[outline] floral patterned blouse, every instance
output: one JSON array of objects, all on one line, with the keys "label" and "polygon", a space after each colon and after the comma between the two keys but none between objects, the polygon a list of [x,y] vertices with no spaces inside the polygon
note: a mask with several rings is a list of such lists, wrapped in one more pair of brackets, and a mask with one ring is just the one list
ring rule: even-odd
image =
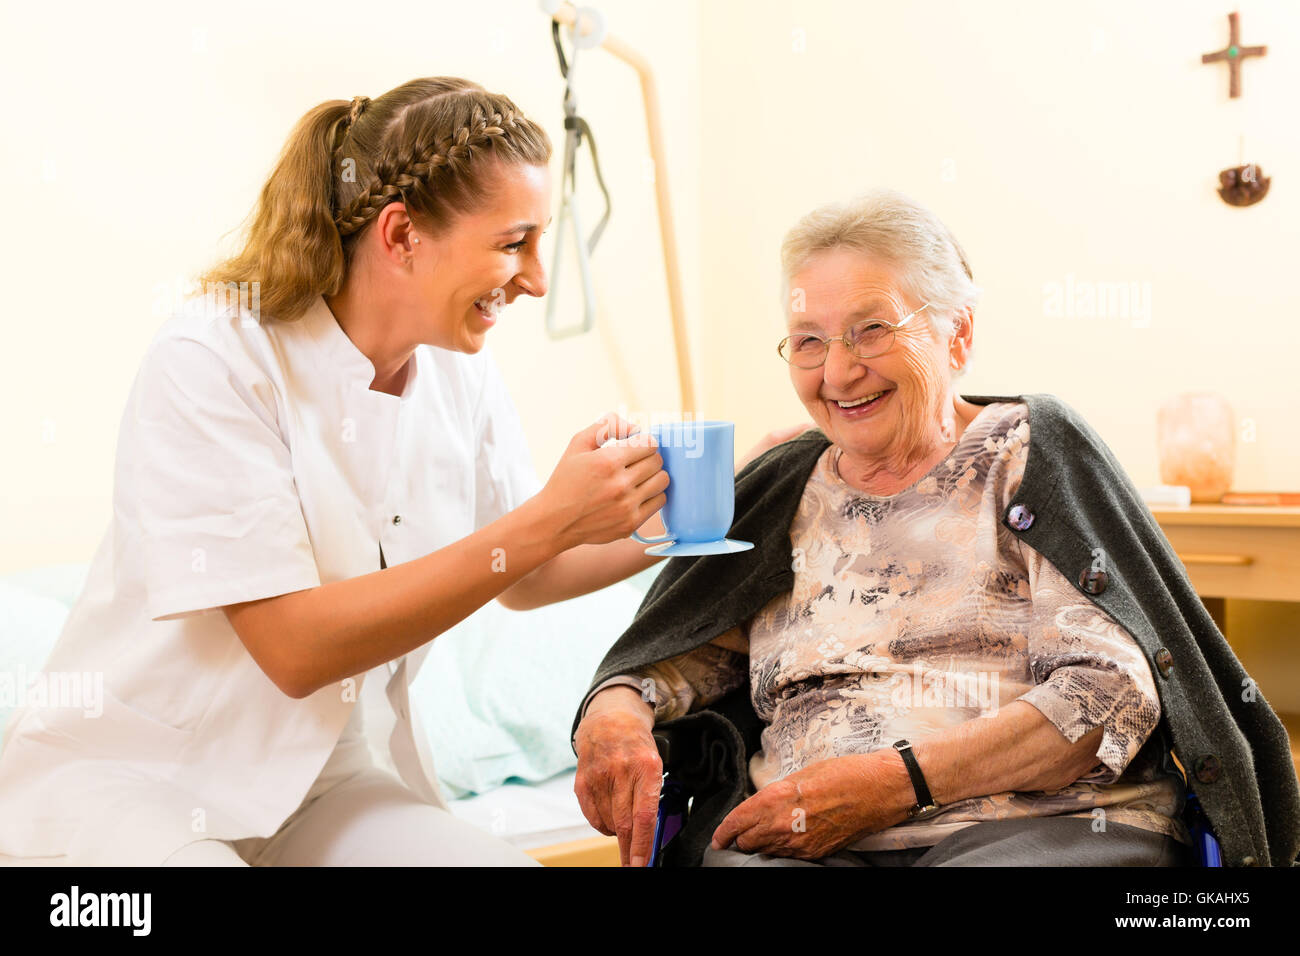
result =
[{"label": "floral patterned blouse", "polygon": [[830,445],[811,473],[790,532],[795,575],[794,589],[773,599],[753,618],[695,650],[601,684],[587,698],[616,683],[642,687],[660,723],[712,703],[748,681],[754,711],[765,723],[761,748],[750,760],[750,781],[756,789],[818,761],[881,749],[904,737],[913,742],[1021,699],[1038,709],[1071,743],[1102,725],[1096,767],[1062,791],[1006,792],[959,800],[929,818],[899,824],[855,841],[848,849],[875,850],[934,845],[957,829],[987,820],[1059,814],[1138,827],[1191,842],[1181,820],[1185,790],[1181,777],[1163,771],[1154,747],[1138,753],[1159,722],[1160,703],[1145,656],[1126,630],[1080,594],[1055,568],[1000,523],[1018,489],[1029,448],[1028,408],[1022,403],[992,403],[981,409],[948,456],[913,486],[892,496],[865,495],[839,478],[837,445]]}]

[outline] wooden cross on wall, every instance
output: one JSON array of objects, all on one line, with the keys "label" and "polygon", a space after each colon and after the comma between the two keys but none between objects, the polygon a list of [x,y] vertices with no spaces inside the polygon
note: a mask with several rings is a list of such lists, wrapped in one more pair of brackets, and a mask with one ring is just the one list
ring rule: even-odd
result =
[{"label": "wooden cross on wall", "polygon": [[1237,98],[1241,95],[1240,88],[1240,69],[1242,61],[1248,57],[1266,55],[1267,46],[1240,47],[1238,12],[1228,14],[1230,25],[1230,37],[1228,46],[1222,50],[1202,56],[1202,64],[1227,61],[1230,68],[1230,98]]}]

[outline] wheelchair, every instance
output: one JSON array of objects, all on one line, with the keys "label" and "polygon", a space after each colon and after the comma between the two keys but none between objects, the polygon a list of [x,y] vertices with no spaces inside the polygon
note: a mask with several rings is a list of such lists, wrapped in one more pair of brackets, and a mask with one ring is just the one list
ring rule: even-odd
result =
[{"label": "wheelchair", "polygon": [[[685,829],[690,818],[693,801],[692,788],[679,772],[673,770],[671,760],[677,756],[673,751],[670,735],[657,729],[653,734],[664,769],[658,812],[650,858],[647,865],[651,867],[663,867],[668,845]],[[1187,783],[1183,820],[1191,837],[1198,867],[1223,867],[1223,862],[1220,844],[1194,790]],[[1161,736],[1167,766],[1172,753],[1163,721],[1158,729]],[[1177,772],[1186,780],[1186,774],[1179,765]],[[697,772],[700,761],[695,760]]]}]

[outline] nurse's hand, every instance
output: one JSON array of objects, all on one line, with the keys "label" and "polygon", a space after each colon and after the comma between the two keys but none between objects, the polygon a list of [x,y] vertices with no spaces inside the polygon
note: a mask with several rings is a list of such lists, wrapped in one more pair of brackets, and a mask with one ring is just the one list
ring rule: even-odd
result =
[{"label": "nurse's hand", "polygon": [[645,866],[650,854],[658,813],[659,794],[662,778],[662,762],[652,736],[654,712],[633,687],[613,686],[594,696],[574,738],[578,761],[574,792],[589,823],[603,835],[617,835],[623,866]]},{"label": "nurse's hand", "polygon": [[575,435],[538,497],[559,528],[559,536],[565,549],[583,544],[601,544],[627,538],[665,505],[669,479],[652,435],[632,432],[634,427],[612,413]]}]

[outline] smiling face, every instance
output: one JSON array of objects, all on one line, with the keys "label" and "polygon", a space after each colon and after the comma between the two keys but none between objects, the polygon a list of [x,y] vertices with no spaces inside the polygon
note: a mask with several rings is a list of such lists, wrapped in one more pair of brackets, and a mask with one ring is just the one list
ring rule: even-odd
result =
[{"label": "smiling face", "polygon": [[424,341],[448,349],[473,354],[482,349],[487,331],[497,323],[500,310],[521,294],[543,297],[547,289],[547,279],[540,257],[540,235],[549,223],[551,180],[548,166],[498,164],[492,185],[477,209],[456,219],[444,235],[434,238],[416,230],[420,243],[413,246],[416,281],[434,326]]},{"label": "smiling face", "polygon": [[[791,381],[813,420],[834,444],[843,448],[844,461],[856,469],[902,477],[942,445],[945,418],[951,418],[951,358],[965,356],[960,344],[937,336],[931,326],[930,309],[925,309],[898,330],[888,351],[874,358],[859,359],[840,342],[832,342],[824,364],[815,370],[790,366]],[[806,331],[828,340],[842,335],[854,324],[868,318],[898,323],[925,303],[913,300],[901,290],[894,270],[887,263],[852,248],[838,247],[816,253],[790,281],[791,290],[803,289],[804,312],[787,312],[787,332]],[[837,401],[852,401],[884,391],[869,407],[855,411],[842,409]]]}]

